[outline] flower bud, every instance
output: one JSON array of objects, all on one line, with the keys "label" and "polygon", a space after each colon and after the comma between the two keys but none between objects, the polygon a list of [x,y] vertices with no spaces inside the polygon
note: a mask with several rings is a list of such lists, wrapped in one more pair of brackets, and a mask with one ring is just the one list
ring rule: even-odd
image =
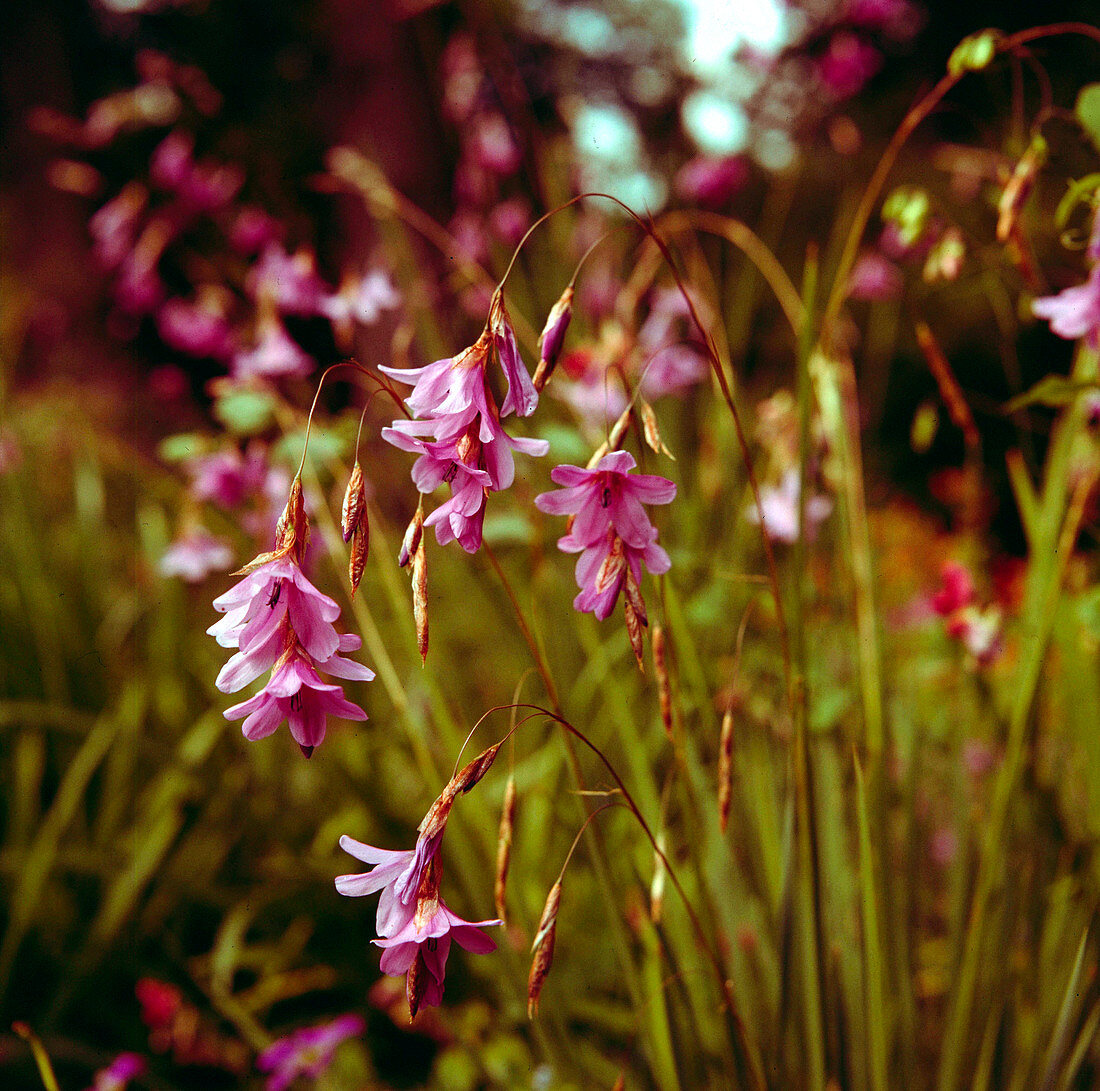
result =
[{"label": "flower bud", "polygon": [[569,284],[551,309],[538,342],[540,358],[533,380],[535,388],[540,393],[554,370],[564,342],[564,337],[571,320],[574,289]]}]

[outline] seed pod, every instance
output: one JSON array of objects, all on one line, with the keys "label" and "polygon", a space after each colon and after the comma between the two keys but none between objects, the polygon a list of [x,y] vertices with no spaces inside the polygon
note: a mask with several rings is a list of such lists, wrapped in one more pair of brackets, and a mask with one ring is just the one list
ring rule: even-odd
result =
[{"label": "seed pod", "polygon": [[407,972],[406,993],[410,1015],[410,1023],[414,1020],[432,977],[424,961],[421,947],[418,943],[416,954]]},{"label": "seed pod", "polygon": [[360,464],[357,459],[354,464],[344,496],[342,508],[341,529],[344,542],[348,544],[361,520],[366,519],[366,496],[363,475]]},{"label": "seed pod", "polygon": [[516,806],[516,792],[514,775],[510,774],[506,785],[498,834],[494,896],[497,915],[502,921],[506,919],[506,884],[510,861]]},{"label": "seed pod", "polygon": [[624,610],[625,622],[632,650],[640,670],[644,673],[643,646],[643,620],[639,616],[629,596],[624,596]]},{"label": "seed pod", "polygon": [[675,461],[675,457],[663,442],[659,434],[657,418],[655,412],[650,404],[643,399],[639,399],[640,414],[643,427],[643,432],[646,443],[654,452],[663,454]]},{"label": "seed pod", "polygon": [[352,595],[354,595],[363,575],[368,554],[369,540],[369,533],[365,510],[362,520],[355,529],[352,538],[349,556],[349,577]]},{"label": "seed pod", "polygon": [[476,758],[461,769],[455,776],[452,782],[458,791],[465,793],[469,792],[491,768],[501,744],[497,743],[484,751]]},{"label": "seed pod", "polygon": [[574,290],[571,284],[564,291],[550,311],[545,325],[538,341],[540,359],[533,377],[533,381],[536,391],[541,392],[556,366],[564,341],[565,334],[571,320]]},{"label": "seed pod", "polygon": [[528,984],[528,1016],[531,1020],[538,1014],[539,1002],[541,991],[552,965],[556,933],[556,924],[563,884],[559,878],[549,892],[532,946],[533,957]]},{"label": "seed pod", "polygon": [[409,524],[404,535],[398,558],[399,567],[406,567],[418,549],[421,541],[423,524],[423,508],[421,503]]},{"label": "seed pod", "polygon": [[412,559],[412,589],[413,611],[416,630],[418,649],[424,663],[428,651],[429,631],[427,604],[427,589],[426,556],[423,538],[422,536]]},{"label": "seed pod", "polygon": [[720,829],[724,833],[727,828],[732,799],[734,724],[732,708],[727,708],[723,716],[720,733],[718,765],[718,802]]},{"label": "seed pod", "polygon": [[662,723],[669,740],[673,741],[673,724],[671,687],[667,661],[665,633],[660,625],[653,625],[652,638],[654,669],[657,682],[660,712]]}]

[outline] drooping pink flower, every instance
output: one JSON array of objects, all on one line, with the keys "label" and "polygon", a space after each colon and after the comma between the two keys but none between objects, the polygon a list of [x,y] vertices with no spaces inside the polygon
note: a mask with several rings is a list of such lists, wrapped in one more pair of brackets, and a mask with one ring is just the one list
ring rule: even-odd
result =
[{"label": "drooping pink flower", "polygon": [[373,268],[362,276],[351,276],[346,279],[337,293],[327,296],[320,304],[321,311],[334,325],[354,323],[362,325],[369,325],[377,321],[383,311],[396,308],[402,299],[385,271]]},{"label": "drooping pink flower", "polygon": [[257,1058],[257,1067],[262,1072],[269,1073],[265,1085],[265,1091],[284,1091],[299,1077],[315,1079],[325,1071],[331,1062],[338,1046],[347,1039],[361,1035],[365,1030],[365,1021],[357,1014],[345,1014],[328,1023],[297,1030],[277,1040]]},{"label": "drooping pink flower", "polygon": [[[377,913],[376,928],[379,936],[392,935],[402,927],[406,914],[405,906],[412,900],[405,896],[415,864],[416,850],[388,850],[377,848],[358,841],[344,834],[339,842],[344,851],[361,861],[373,865],[368,872],[342,875],[335,878],[335,887],[340,894],[350,897],[362,897],[381,891]],[[397,889],[399,881],[402,885],[400,894]],[[419,885],[419,872],[415,880]]]},{"label": "drooping pink flower", "polygon": [[452,940],[470,953],[488,953],[496,949],[496,943],[480,929],[504,923],[499,919],[469,922],[452,912],[441,899],[436,899],[434,913],[422,921],[419,913],[410,914],[402,927],[391,936],[377,938],[371,942],[384,949],[379,965],[383,972],[392,976],[408,975],[407,991],[409,995],[412,1014],[421,1006],[439,1006],[442,1001],[446,965]]},{"label": "drooping pink flower", "polygon": [[592,612],[600,621],[608,617],[625,582],[632,577],[635,587],[640,583],[642,562],[653,574],[662,574],[670,569],[668,554],[656,542],[658,535],[642,504],[668,504],[676,495],[675,483],[655,475],[631,474],[637,463],[629,452],[615,451],[604,456],[593,470],[565,464],[552,470],[551,479],[564,488],[535,497],[536,507],[549,514],[574,516],[568,532],[557,543],[560,550],[580,553],[574,574],[580,591],[573,605],[580,612]]},{"label": "drooping pink flower", "polygon": [[842,31],[833,35],[826,51],[819,61],[818,72],[822,83],[839,98],[847,98],[857,93],[882,67],[883,57],[879,50],[862,38],[849,32]]},{"label": "drooping pink flower", "polygon": [[571,530],[557,543],[566,552],[577,552],[601,541],[612,527],[628,546],[642,550],[655,541],[657,534],[642,505],[670,503],[676,494],[676,484],[660,476],[631,473],[636,466],[635,458],[627,451],[613,451],[603,456],[594,469],[587,469],[572,465],[560,465],[551,472],[551,479],[564,488],[537,496],[534,501],[539,510],[549,514],[574,516]]},{"label": "drooping pink flower", "polygon": [[94,1074],[93,1085],[86,1091],[124,1091],[130,1081],[145,1073],[147,1066],[145,1060],[139,1055],[132,1053],[121,1053],[105,1068],[99,1070]]},{"label": "drooping pink flower", "polygon": [[931,600],[932,606],[936,613],[945,617],[971,604],[975,598],[974,583],[968,568],[959,562],[949,561],[944,564],[941,571],[942,586],[934,593]]},{"label": "drooping pink flower", "polygon": [[167,577],[179,577],[188,582],[202,582],[210,572],[227,570],[233,562],[233,552],[227,540],[210,535],[205,529],[198,528],[174,540],[161,557],[158,566],[161,575]]}]

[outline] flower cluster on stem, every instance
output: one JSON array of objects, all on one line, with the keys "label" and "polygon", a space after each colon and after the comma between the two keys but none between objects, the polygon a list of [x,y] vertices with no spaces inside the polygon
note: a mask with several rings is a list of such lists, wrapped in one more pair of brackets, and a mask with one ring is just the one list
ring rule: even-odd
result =
[{"label": "flower cluster on stem", "polygon": [[[466,552],[475,553],[481,546],[486,496],[508,489],[515,478],[513,451],[540,457],[549,449],[546,441],[509,436],[500,421],[513,411],[522,417],[532,414],[539,399],[522,359],[500,289],[493,295],[487,326],[475,343],[457,355],[417,369],[380,368],[388,377],[414,388],[405,402],[416,419],[396,421],[381,436],[396,447],[419,455],[411,475],[419,492],[429,493],[445,482],[450,485],[452,495],[423,521],[436,529],[437,541],[442,545],[457,539]],[[498,407],[486,376],[487,364],[495,353],[508,383],[504,404]]]},{"label": "flower cluster on stem", "polygon": [[226,616],[207,630],[222,646],[238,649],[219,673],[216,684],[224,693],[236,692],[270,669],[269,681],[258,694],[224,711],[227,720],[244,719],[242,729],[246,739],[255,740],[271,735],[284,720],[306,758],[324,738],[329,714],[358,721],[368,718],[361,707],[345,698],[341,685],[325,682],[319,672],[351,680],[372,680],[375,674],[361,663],[343,658],[339,653],[357,651],[362,640],[353,634],[338,634],[333,625],[341,611],[336,602],[316,589],[302,571],[301,562],[308,535],[308,524],[304,511],[300,478],[295,478],[286,508],[276,530],[275,549],[254,559],[241,572],[243,579],[213,603]]}]

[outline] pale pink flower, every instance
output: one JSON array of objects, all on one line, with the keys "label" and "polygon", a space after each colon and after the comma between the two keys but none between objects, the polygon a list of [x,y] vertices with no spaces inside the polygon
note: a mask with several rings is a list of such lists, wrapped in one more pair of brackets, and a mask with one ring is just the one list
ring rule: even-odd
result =
[{"label": "pale pink flower", "polygon": [[388,276],[383,270],[373,269],[361,277],[355,276],[349,277],[338,292],[323,299],[320,305],[322,313],[334,324],[357,323],[361,325],[369,325],[377,321],[383,311],[395,309],[401,303],[401,298]]},{"label": "pale pink flower", "polygon": [[846,98],[857,93],[882,68],[883,58],[879,50],[863,39],[846,31],[842,31],[833,35],[826,51],[818,63],[818,72],[821,80],[838,98]]},{"label": "pale pink flower", "polygon": [[[765,485],[760,488],[760,510],[752,503],[746,508],[745,515],[750,522],[759,524],[762,510],[764,529],[770,539],[790,544],[798,540],[799,471],[795,467],[784,473],[779,486]],[[833,502],[829,497],[822,495],[812,495],[807,498],[805,506],[806,536],[811,541],[815,535],[817,527],[832,512]]]},{"label": "pale pink flower", "polygon": [[265,378],[304,377],[314,369],[314,361],[290,336],[277,316],[271,315],[261,320],[255,345],[248,349],[242,349],[235,354],[232,361],[233,374],[236,379],[244,379],[256,376]]},{"label": "pale pink flower", "polygon": [[[514,409],[521,415],[530,414],[539,399],[517,349],[515,336],[498,291],[490,307],[490,320],[478,341],[454,358],[440,360],[419,369],[380,368],[390,378],[415,388],[405,401],[417,419],[396,421],[382,432],[383,440],[420,456],[413,468],[413,479],[419,491],[426,494],[445,482],[451,485],[452,496],[424,521],[435,528],[440,545],[456,539],[467,552],[475,552],[481,546],[485,499],[488,493],[509,488],[514,478],[514,449],[536,457],[546,453],[547,441],[512,437],[505,432],[499,419]],[[508,389],[503,408],[498,409],[484,372],[494,349],[507,379]]]},{"label": "pale pink flower", "polygon": [[302,573],[299,560],[308,532],[297,481],[277,533],[277,552],[257,559],[238,584],[214,601],[215,608],[227,615],[208,629],[222,647],[238,648],[219,674],[215,684],[224,692],[235,692],[272,668],[272,673],[264,688],[255,696],[224,711],[227,720],[244,719],[242,731],[247,739],[256,740],[272,734],[284,720],[307,758],[324,738],[328,714],[361,721],[368,717],[360,707],[345,698],[341,686],[324,682],[317,671],[347,679],[369,681],[375,676],[368,668],[337,653],[359,650],[362,641],[355,634],[338,634],[333,625],[341,610],[334,601],[317,590]]},{"label": "pale pink flower", "polygon": [[257,1058],[257,1066],[260,1071],[268,1073],[264,1091],[283,1091],[300,1077],[316,1079],[327,1069],[338,1046],[347,1039],[361,1035],[367,1029],[364,1020],[356,1014],[345,1014],[328,1023],[308,1028],[301,1028],[282,1038],[278,1039]]},{"label": "pale pink flower", "polygon": [[210,572],[227,570],[233,562],[233,551],[226,540],[211,535],[200,527],[174,540],[161,556],[158,566],[161,575],[167,577],[177,576],[188,582],[202,582]]},{"label": "pale pink flower", "polygon": [[1081,284],[1067,288],[1056,295],[1035,299],[1031,305],[1035,315],[1049,321],[1052,332],[1065,339],[1075,340],[1086,336],[1094,347],[1100,344],[1100,261],[1092,269],[1087,280]]}]

